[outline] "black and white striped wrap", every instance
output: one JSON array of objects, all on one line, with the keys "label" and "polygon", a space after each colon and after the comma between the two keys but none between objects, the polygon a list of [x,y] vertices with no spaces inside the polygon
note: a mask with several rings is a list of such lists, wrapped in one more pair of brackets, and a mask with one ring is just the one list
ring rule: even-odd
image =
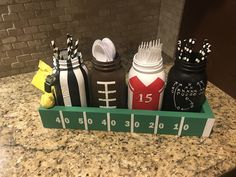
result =
[{"label": "black and white striped wrap", "polygon": [[54,69],[54,73],[56,73],[56,83],[54,86],[55,88],[54,93],[56,100],[57,105],[64,106],[80,106],[85,107],[89,105],[89,96],[88,75],[88,70],[84,63],[81,63],[80,58],[76,57],[70,60],[59,60],[53,59]]}]

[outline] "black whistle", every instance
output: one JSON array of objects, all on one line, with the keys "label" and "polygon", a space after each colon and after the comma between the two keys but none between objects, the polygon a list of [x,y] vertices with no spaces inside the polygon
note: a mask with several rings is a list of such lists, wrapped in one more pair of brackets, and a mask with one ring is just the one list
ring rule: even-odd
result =
[{"label": "black whistle", "polygon": [[56,80],[56,78],[54,74],[50,75],[49,74],[46,78],[44,85],[44,88],[47,93],[51,93],[51,87],[55,84]]}]

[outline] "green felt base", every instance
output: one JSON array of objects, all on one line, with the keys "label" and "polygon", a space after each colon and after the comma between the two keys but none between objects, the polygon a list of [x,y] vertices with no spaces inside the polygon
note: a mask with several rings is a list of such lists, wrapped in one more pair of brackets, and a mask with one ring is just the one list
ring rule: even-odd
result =
[{"label": "green felt base", "polygon": [[180,112],[156,111],[139,110],[119,109],[98,108],[90,107],[74,107],[56,106],[50,109],[39,108],[39,111],[44,128],[72,129],[93,130],[124,132],[146,133],[157,134],[166,134],[182,136],[201,136],[208,137],[212,130],[215,119],[210,107],[207,101],[203,104],[202,113]]}]

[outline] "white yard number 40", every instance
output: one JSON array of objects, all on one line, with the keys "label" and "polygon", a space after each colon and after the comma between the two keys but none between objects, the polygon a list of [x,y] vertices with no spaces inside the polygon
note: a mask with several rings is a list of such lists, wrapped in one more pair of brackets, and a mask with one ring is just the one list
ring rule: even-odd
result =
[{"label": "white yard number 40", "polygon": [[139,94],[140,98],[139,96],[139,102],[150,103],[152,100],[152,94]]}]

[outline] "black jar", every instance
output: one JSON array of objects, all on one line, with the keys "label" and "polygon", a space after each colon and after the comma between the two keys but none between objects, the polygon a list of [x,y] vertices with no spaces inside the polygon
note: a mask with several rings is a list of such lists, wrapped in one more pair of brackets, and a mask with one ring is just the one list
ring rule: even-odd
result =
[{"label": "black jar", "polygon": [[93,67],[91,71],[91,84],[90,82],[91,88],[91,104],[93,107],[108,108],[126,108],[126,87],[125,72],[121,65],[121,61],[119,57],[117,56],[113,61],[109,62],[102,62],[95,60],[97,59],[92,59]]},{"label": "black jar", "polygon": [[164,96],[162,110],[169,111],[173,111],[194,112],[200,112],[203,104],[205,101],[205,91],[207,84],[206,64],[206,60],[199,63],[188,62],[180,59],[176,59],[173,67],[170,69],[167,80],[167,84],[164,92]]}]

